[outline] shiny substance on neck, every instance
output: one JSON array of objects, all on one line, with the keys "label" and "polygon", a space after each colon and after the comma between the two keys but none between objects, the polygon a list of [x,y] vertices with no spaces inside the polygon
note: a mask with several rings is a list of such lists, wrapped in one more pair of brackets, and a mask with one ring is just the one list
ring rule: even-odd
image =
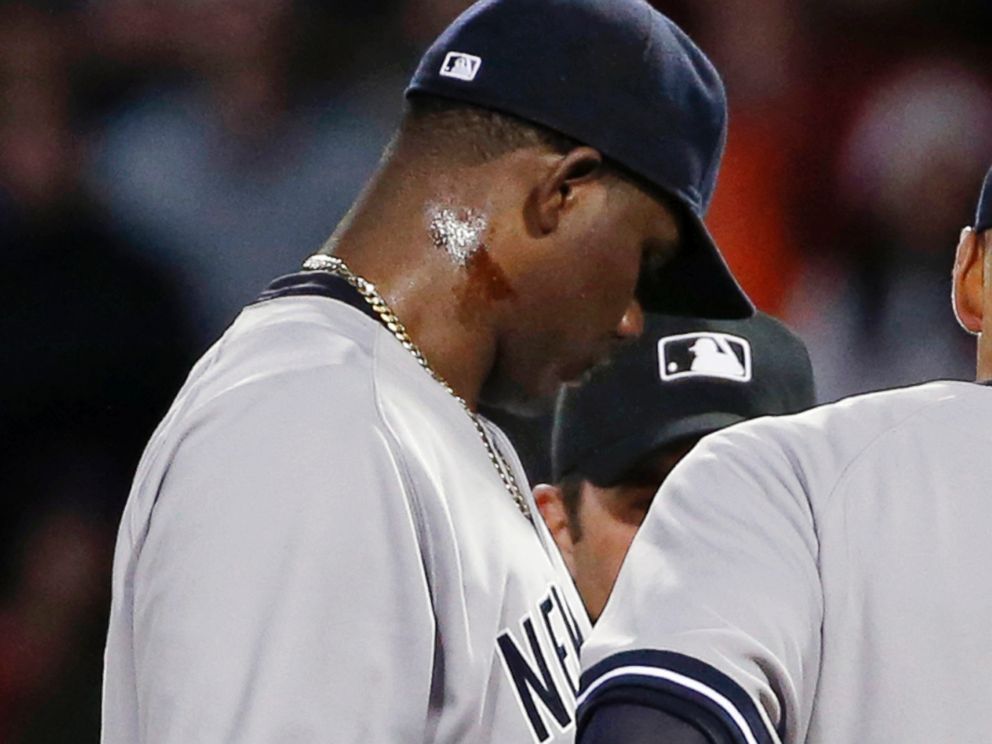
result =
[{"label": "shiny substance on neck", "polygon": [[470,208],[447,206],[432,204],[427,208],[428,228],[432,243],[436,248],[445,252],[456,265],[463,267],[467,266],[472,257],[481,249],[485,248],[483,238],[489,226],[487,218],[482,214]]}]

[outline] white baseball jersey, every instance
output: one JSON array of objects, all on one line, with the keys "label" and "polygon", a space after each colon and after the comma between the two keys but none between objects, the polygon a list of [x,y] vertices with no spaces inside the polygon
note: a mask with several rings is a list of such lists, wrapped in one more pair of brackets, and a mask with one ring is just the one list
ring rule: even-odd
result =
[{"label": "white baseball jersey", "polygon": [[104,744],[326,742],[355,743],[572,741],[579,647],[590,629],[582,605],[536,508],[511,445],[494,425],[487,431],[511,466],[538,520],[527,520],[507,492],[468,414],[378,322],[349,304],[323,296],[321,286],[341,281],[320,273],[284,278],[267,301],[248,307],[195,368],[145,451],[122,521],[116,550],[104,690]]},{"label": "white baseball jersey", "polygon": [[705,438],[664,483],[627,557],[608,605],[584,650],[580,717],[628,693],[665,710],[665,700],[722,720],[733,742],[844,744],[856,742],[915,744],[989,742],[992,738],[992,585],[988,572],[992,560],[992,388],[971,383],[941,382],[854,398],[789,417],[757,419]]}]

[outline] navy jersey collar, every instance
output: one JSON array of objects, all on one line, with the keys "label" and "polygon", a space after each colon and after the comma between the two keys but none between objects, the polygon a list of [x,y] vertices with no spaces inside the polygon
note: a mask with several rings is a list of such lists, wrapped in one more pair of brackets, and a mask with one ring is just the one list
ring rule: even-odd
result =
[{"label": "navy jersey collar", "polygon": [[284,297],[319,296],[342,302],[358,310],[377,322],[382,323],[382,319],[376,314],[358,291],[343,278],[323,271],[304,271],[276,278],[262,293],[252,305]]}]

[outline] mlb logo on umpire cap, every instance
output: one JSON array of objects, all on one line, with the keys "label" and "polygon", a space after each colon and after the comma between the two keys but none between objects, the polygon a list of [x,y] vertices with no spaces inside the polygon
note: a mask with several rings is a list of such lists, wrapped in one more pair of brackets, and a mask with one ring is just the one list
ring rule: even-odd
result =
[{"label": "mlb logo on umpire cap", "polygon": [[440,70],[440,75],[444,77],[448,77],[470,82],[475,79],[481,66],[482,61],[480,57],[459,52],[452,51],[447,53]]},{"label": "mlb logo on umpire cap", "polygon": [[752,375],[752,364],[751,345],[747,339],[733,335],[715,332],[697,332],[666,337],[658,340],[658,351],[661,380],[668,381],[691,377],[710,377],[742,382],[750,382]]}]

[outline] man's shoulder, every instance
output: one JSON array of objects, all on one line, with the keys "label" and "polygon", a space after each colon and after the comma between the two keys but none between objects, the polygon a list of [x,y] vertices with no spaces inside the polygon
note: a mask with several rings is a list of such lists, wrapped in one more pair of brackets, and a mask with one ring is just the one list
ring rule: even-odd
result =
[{"label": "man's shoulder", "polygon": [[742,425],[787,444],[813,437],[848,437],[857,446],[892,431],[911,429],[947,412],[956,412],[974,405],[992,405],[992,390],[971,383],[958,381],[936,381],[917,385],[856,395],[787,416],[762,418]]},{"label": "man's shoulder", "polygon": [[965,419],[977,410],[992,408],[992,390],[972,383],[953,381],[937,381],[909,387],[857,395],[791,415],[759,418],[730,427],[705,438],[702,449],[716,454],[722,459],[773,463],[800,475],[807,485],[832,483],[854,463],[896,439],[901,442],[918,440],[923,448],[925,439],[939,437],[942,428],[967,426]]},{"label": "man's shoulder", "polygon": [[[320,430],[329,436],[341,436],[340,422],[362,418],[375,427],[383,426],[396,435],[406,430],[397,424],[407,419],[457,421],[466,417],[451,397],[378,322],[345,303],[317,296],[280,297],[247,307],[194,368],[174,407],[182,412],[186,423],[224,411],[249,409],[260,400],[306,401],[314,420],[322,422]],[[412,439],[422,439],[424,432],[410,432]]]},{"label": "man's shoulder", "polygon": [[344,304],[320,298],[290,297],[259,303],[246,308],[221,338],[204,356],[191,373],[187,388],[193,388],[201,399],[209,400],[244,387],[272,389],[311,381],[315,376],[329,381],[313,391],[345,398],[370,394],[376,335],[380,329],[377,323]]}]

